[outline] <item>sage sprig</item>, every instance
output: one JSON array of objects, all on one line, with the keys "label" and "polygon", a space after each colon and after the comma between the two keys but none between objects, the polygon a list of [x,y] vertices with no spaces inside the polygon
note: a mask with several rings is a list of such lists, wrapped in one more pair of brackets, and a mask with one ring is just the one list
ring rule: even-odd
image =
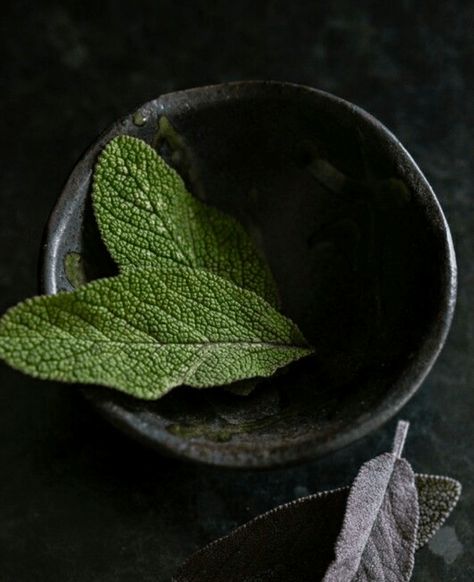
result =
[{"label": "sage sprig", "polygon": [[[414,551],[422,548],[442,525],[455,507],[461,494],[461,483],[447,477],[419,474],[408,478],[408,497],[405,491],[407,472],[404,460],[401,479],[396,474],[400,467],[397,452],[389,460],[383,455],[365,464],[352,486],[317,493],[280,506],[255,518],[193,554],[179,569],[173,582],[239,582],[243,580],[265,582],[296,582],[326,579],[337,575],[338,582],[353,580],[401,580],[400,575],[410,577]],[[394,508],[394,516],[386,511],[389,501],[387,495],[392,495],[393,504],[402,503]],[[385,526],[401,524],[402,529],[378,526],[381,520],[385,520]],[[343,556],[349,558],[343,572],[340,564]],[[391,465],[392,478],[387,479],[386,465]],[[392,551],[395,544],[408,555],[400,556],[400,551]],[[414,510],[413,483],[418,501]],[[402,425],[398,434],[403,435],[407,427]],[[357,522],[361,524],[360,530],[351,527]],[[371,542],[365,544],[365,552],[361,550],[362,541]],[[375,505],[375,500],[382,501],[379,509]],[[383,465],[381,475],[378,474],[379,464]],[[404,515],[405,508],[414,513]],[[381,550],[385,554],[379,558]],[[368,524],[374,527],[369,531]]]},{"label": "sage sprig", "polygon": [[180,384],[201,388],[222,385],[249,378],[270,376],[277,369],[310,354],[312,350],[295,324],[276,310],[278,295],[270,270],[242,226],[232,218],[200,202],[189,193],[180,177],[150,146],[135,137],[121,136],[108,143],[99,158],[94,174],[92,195],[95,215],[104,243],[119,266],[119,275],[86,284],[69,293],[32,298],[9,310],[0,321],[0,357],[12,366],[35,377],[71,382],[98,384],[114,388],[140,398],[155,400]]}]

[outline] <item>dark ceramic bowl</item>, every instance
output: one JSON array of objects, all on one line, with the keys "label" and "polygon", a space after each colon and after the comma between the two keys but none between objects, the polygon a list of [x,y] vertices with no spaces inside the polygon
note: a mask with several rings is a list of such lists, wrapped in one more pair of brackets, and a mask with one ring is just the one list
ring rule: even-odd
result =
[{"label": "dark ceramic bowl", "polygon": [[[91,279],[116,272],[101,242],[90,207],[89,191],[94,160],[105,143],[118,134],[135,135],[153,144],[179,168],[194,193],[242,221],[266,255],[280,289],[284,312],[297,322],[315,349],[316,356],[299,361],[270,379],[260,381],[247,398],[220,388],[202,390],[180,387],[156,402],[141,401],[102,387],[85,388],[86,397],[118,428],[159,450],[191,460],[234,467],[268,467],[307,459],[342,447],[381,425],[398,411],[416,391],[434,363],[445,340],[453,313],[456,287],[455,259],[449,229],[434,193],[416,164],[392,133],[365,111],[332,95],[306,87],[280,83],[246,82],[200,88],[163,95],[112,126],[86,153],[72,173],[49,221],[43,253],[42,287],[45,294],[71,289],[76,277]],[[157,131],[160,118],[165,115],[178,134],[169,131],[162,120],[160,135]]]}]

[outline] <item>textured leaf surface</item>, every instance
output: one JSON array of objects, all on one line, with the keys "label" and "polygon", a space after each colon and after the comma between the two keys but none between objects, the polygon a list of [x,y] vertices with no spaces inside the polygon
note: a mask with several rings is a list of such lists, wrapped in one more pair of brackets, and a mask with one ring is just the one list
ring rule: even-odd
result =
[{"label": "textured leaf surface", "polygon": [[116,388],[142,398],[157,398],[173,387],[183,384],[199,387],[219,385],[254,376],[268,376],[278,368],[311,353],[297,327],[259,296],[207,271],[180,266],[162,260],[158,269],[132,269],[112,278],[95,281],[73,292],[31,299],[10,310],[0,321],[0,356],[13,366],[40,378],[100,384]]},{"label": "textured leaf surface", "polygon": [[210,544],[190,557],[181,567],[173,580],[179,582],[300,582],[308,580],[320,580],[333,556],[333,547],[343,521],[345,505],[349,489],[338,490],[319,493],[276,508],[258,517],[235,530],[229,535]]},{"label": "textured leaf surface", "polygon": [[[256,518],[235,530],[225,537],[217,540],[196,553],[185,562],[176,575],[175,582],[240,582],[244,581],[297,582],[322,579],[333,558],[335,541],[342,526],[350,487],[318,493],[278,507]],[[429,475],[416,475],[415,479],[420,507],[420,521],[417,540],[417,548],[421,548],[443,523],[459,499],[460,484],[453,479]]]},{"label": "textured leaf surface", "polygon": [[188,192],[181,177],[145,142],[129,136],[119,136],[108,143],[100,156],[94,172],[93,197],[94,210],[102,237],[112,256],[121,268],[147,266],[153,266],[157,259],[168,259],[185,266],[206,269],[228,279],[239,286],[256,292],[273,305],[277,305],[277,290],[270,271],[243,227],[235,220],[216,209],[203,204]]},{"label": "textured leaf surface", "polygon": [[344,582],[355,581],[378,582],[402,582],[410,580],[414,564],[414,554],[416,547],[419,509],[414,474],[408,462],[400,457],[408,424],[400,422],[397,431],[393,453],[385,453],[366,463],[362,466],[352,486],[349,494],[343,526],[335,546],[335,559],[329,567],[322,582]]},{"label": "textured leaf surface", "polygon": [[457,481],[447,477],[431,475],[416,475],[416,482],[418,494],[419,508],[419,520],[417,538],[417,549],[422,548],[443,524],[458,502],[461,494],[462,489],[461,484]]}]

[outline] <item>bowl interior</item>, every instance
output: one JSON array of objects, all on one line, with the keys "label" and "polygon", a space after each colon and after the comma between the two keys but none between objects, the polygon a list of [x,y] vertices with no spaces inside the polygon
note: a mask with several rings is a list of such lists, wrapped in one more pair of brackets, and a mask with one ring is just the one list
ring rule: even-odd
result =
[{"label": "bowl interior", "polygon": [[166,94],[115,125],[86,154],[71,177],[50,222],[43,274],[46,293],[70,288],[75,275],[91,279],[116,272],[99,237],[91,209],[89,193],[91,172],[98,150],[114,135],[125,132],[151,142],[181,172],[195,196],[233,215],[244,224],[268,260],[280,290],[283,312],[296,321],[315,349],[315,356],[296,363],[269,379],[257,381],[253,392],[245,397],[221,388],[202,390],[180,387],[156,402],[143,402],[104,388],[87,388],[87,396],[114,422],[132,434],[167,451],[201,461],[232,466],[265,466],[295,461],[345,444],[393,415],[417,387],[431,365],[444,340],[452,310],[454,266],[448,228],[426,180],[394,137],[368,114],[330,95],[300,87],[267,83],[245,83]]}]

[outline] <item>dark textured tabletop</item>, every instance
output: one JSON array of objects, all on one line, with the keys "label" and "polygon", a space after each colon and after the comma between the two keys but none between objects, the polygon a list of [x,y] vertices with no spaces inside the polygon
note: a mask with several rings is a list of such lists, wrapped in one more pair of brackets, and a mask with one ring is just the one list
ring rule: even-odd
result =
[{"label": "dark textured tabletop", "polygon": [[[0,311],[37,291],[37,257],[45,222],[65,180],[81,152],[111,122],[143,102],[174,89],[239,79],[272,79],[298,82],[327,90],[361,105],[392,129],[416,159],[437,193],[452,230],[459,266],[459,294],[456,315],[445,349],[420,391],[399,414],[413,423],[405,451],[416,472],[445,474],[460,480],[465,488],[458,507],[430,544],[416,555],[415,581],[474,581],[474,333],[474,3],[458,0],[443,3],[406,0],[400,2],[335,0],[331,2],[301,1],[182,2],[157,0],[142,3],[41,1],[36,3],[19,1],[2,5],[2,92],[0,252]],[[388,449],[395,421],[338,453],[294,468],[260,472],[223,470],[168,460],[127,440],[95,415],[72,387],[32,380],[1,365],[0,374],[0,582],[116,582],[169,580],[179,563],[195,549],[259,513],[278,504],[315,491],[349,483],[362,462]]]}]

